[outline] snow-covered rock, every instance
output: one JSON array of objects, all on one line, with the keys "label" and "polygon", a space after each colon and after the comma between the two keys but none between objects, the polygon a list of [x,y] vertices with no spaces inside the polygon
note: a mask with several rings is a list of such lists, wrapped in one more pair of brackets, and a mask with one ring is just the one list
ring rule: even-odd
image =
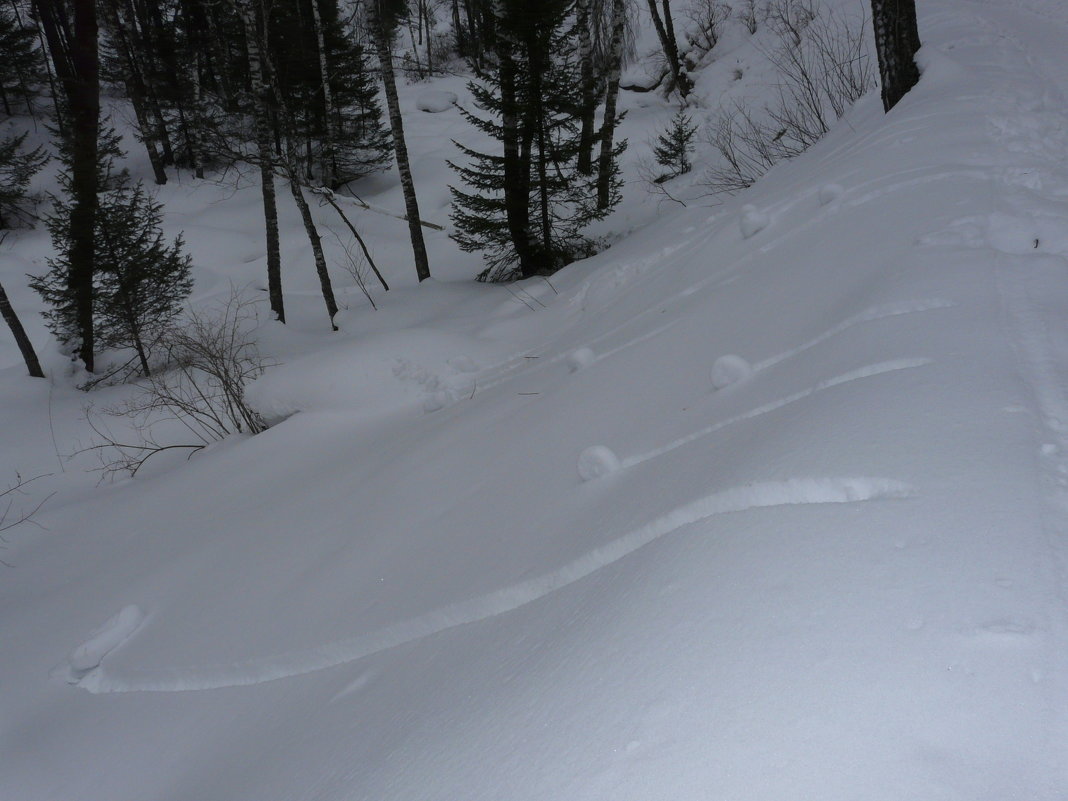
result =
[{"label": "snow-covered rock", "polygon": [[580,454],[577,466],[579,474],[583,481],[593,480],[618,470],[620,466],[620,460],[612,450],[605,446],[595,445],[587,448]]},{"label": "snow-covered rock", "polygon": [[730,354],[717,358],[713,364],[711,375],[712,384],[715,389],[719,390],[750,377],[754,371],[751,365],[746,359],[736,355]]}]

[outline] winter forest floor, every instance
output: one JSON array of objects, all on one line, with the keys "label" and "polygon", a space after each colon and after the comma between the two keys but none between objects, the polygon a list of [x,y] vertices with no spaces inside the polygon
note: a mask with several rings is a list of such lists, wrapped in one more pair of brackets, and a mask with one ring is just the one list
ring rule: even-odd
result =
[{"label": "winter forest floor", "polygon": [[[0,276],[41,352],[50,380],[27,379],[13,343],[0,336],[0,481],[44,474],[18,503],[46,502],[31,525],[9,531],[0,574],[0,798],[16,801],[281,801],[285,800],[642,801],[825,799],[957,801],[1068,799],[1068,233],[1068,9],[1056,0],[942,0],[920,3],[923,80],[888,116],[870,94],[822,141],[742,194],[713,206],[694,181],[677,187],[688,205],[650,199],[636,180],[603,231],[613,247],[546,280],[491,286],[470,281],[482,265],[439,233],[428,232],[433,280],[416,286],[404,222],[363,212],[358,218],[397,289],[376,295],[377,312],[348,284],[337,335],[329,331],[295,211],[283,239],[289,326],[261,320],[256,342],[275,366],[250,388],[252,401],[277,424],[256,437],[233,438],[189,459],[160,460],[140,477],[101,483],[82,407],[120,402],[127,386],[83,392],[43,328],[22,275],[40,270],[50,249],[44,229],[21,234],[0,254]],[[197,268],[193,304],[214,304],[235,286],[262,298],[263,247],[257,186],[182,180],[164,186],[168,231],[184,231]],[[455,77],[403,87],[423,217],[447,223],[449,138],[465,135],[459,114],[414,111],[421,91],[466,91]],[[759,61],[743,41],[704,71],[697,87],[705,109],[758,83],[730,84],[733,71],[759,76]],[[628,177],[673,108],[651,96],[627,94]],[[354,188],[375,207],[402,208],[393,172]],[[617,470],[583,481],[579,455],[601,445],[619,458]]]}]

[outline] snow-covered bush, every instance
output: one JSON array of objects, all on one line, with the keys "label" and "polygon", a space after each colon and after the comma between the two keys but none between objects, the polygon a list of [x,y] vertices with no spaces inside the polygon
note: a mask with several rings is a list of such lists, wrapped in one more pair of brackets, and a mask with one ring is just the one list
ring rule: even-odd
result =
[{"label": "snow-covered bush", "polygon": [[[153,456],[164,451],[183,450],[190,454],[234,434],[257,434],[268,428],[262,417],[246,400],[245,387],[263,373],[268,365],[259,355],[249,332],[254,315],[251,304],[233,295],[216,313],[190,312],[183,325],[172,330],[166,340],[170,369],[155,373],[146,380],[142,392],[120,404],[86,412],[89,423],[100,439],[89,449],[100,451],[105,472],[129,472],[132,476]],[[135,435],[132,442],[112,431],[102,418],[112,418],[131,426]]]}]

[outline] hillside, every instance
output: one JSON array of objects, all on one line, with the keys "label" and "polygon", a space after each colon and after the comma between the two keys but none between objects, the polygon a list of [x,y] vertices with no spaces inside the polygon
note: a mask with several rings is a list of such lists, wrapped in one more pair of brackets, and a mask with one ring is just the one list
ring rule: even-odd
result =
[{"label": "hillside", "polygon": [[[336,335],[329,333],[310,267],[286,275],[291,324],[260,321],[256,342],[274,366],[250,388],[252,402],[276,423],[264,433],[158,463],[141,477],[99,484],[91,438],[81,407],[119,402],[127,387],[82,393],[54,344],[42,352],[51,381],[26,379],[12,343],[0,337],[0,479],[45,474],[19,503],[48,499],[31,525],[9,531],[0,578],[0,798],[21,801],[419,801],[686,801],[1063,799],[1068,791],[1068,131],[1068,12],[1055,0],[942,0],[920,4],[923,80],[888,116],[871,93],[819,143],[742,193],[715,204],[687,183],[686,205],[648,198],[636,181],[604,232],[620,235],[610,248],[551,277],[507,285],[474,284],[479,261],[431,233],[432,281],[416,286],[400,220],[362,216],[397,286],[370,306],[350,285]],[[194,303],[210,307],[237,285],[256,297],[264,268],[257,188],[183,182],[164,187],[169,229],[184,232],[198,268]],[[464,123],[454,111],[413,117],[411,150],[427,219],[446,222],[449,143]],[[49,341],[20,278],[48,255],[46,233],[24,233],[3,256],[2,277],[38,343]],[[706,112],[729,93],[736,64],[759,81],[757,50],[743,39],[698,81]],[[645,139],[674,110],[655,98],[627,93],[630,180]],[[384,209],[401,208],[394,174],[374,178],[361,195]],[[285,240],[286,263],[307,263],[295,212]],[[583,481],[579,457],[592,445],[616,455],[583,461],[607,472]],[[465,96],[461,77],[430,86]],[[405,87],[409,109],[426,86]]]}]

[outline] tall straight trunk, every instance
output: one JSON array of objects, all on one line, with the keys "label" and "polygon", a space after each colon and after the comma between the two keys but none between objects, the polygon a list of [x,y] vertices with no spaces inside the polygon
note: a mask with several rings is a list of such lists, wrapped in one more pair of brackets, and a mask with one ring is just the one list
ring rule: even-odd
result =
[{"label": "tall straight trunk", "polygon": [[268,114],[269,100],[269,90],[263,78],[263,66],[256,12],[251,0],[237,0],[236,5],[241,17],[245,32],[247,56],[252,87],[257,151],[261,180],[267,250],[268,289],[270,306],[279,321],[285,323],[284,303],[282,293],[277,204],[273,170],[272,131]]},{"label": "tall straight trunk", "polygon": [[[90,373],[94,370],[93,294],[94,254],[98,189],[97,153],[100,122],[100,85],[98,51],[98,25],[96,17],[96,3],[89,0],[78,0],[74,5],[74,32],[67,39],[66,63],[68,68],[63,84],[70,124],[70,215],[67,287],[74,304],[75,328],[78,339],[77,355]],[[60,9],[52,0],[43,0],[38,6],[49,5],[52,19],[58,21],[60,30],[65,28]]]},{"label": "tall straight trunk", "polygon": [[455,48],[458,54],[463,57],[467,56],[467,39],[461,22],[459,0],[451,0],[451,15]]},{"label": "tall straight trunk", "polygon": [[493,11],[497,24],[496,46],[501,98],[501,114],[503,158],[505,214],[510,237],[518,258],[520,274],[526,277],[537,273],[529,230],[530,204],[529,188],[530,140],[521,135],[516,83],[515,44],[512,31],[503,29],[500,23],[504,16],[503,1],[494,0]]},{"label": "tall straight trunk", "polygon": [[308,204],[298,179],[299,166],[291,160],[288,166],[288,181],[291,193],[301,215],[302,221],[313,252],[313,256],[322,293],[331,323],[332,330],[337,331],[337,326],[333,323],[338,310],[319,235]]},{"label": "tall straight trunk", "polygon": [[146,100],[147,91],[139,58],[131,32],[122,18],[115,2],[105,2],[101,4],[107,14],[110,25],[114,32],[115,44],[121,54],[125,69],[124,79],[140,132],[154,174],[155,184],[162,185],[166,183],[167,178],[162,157],[157,146],[157,132],[150,123]]},{"label": "tall straight trunk", "polygon": [[581,87],[581,122],[577,168],[582,175],[592,175],[592,155],[594,147],[594,132],[596,105],[596,99],[591,28],[593,21],[591,11],[591,0],[578,0],[576,7],[579,42],[580,75]]},{"label": "tall straight trunk", "polygon": [[16,313],[11,305],[8,297],[1,283],[0,285],[0,314],[8,325],[19,348],[31,377],[43,378],[44,374],[34,349]]},{"label": "tall straight trunk", "polygon": [[334,124],[336,117],[331,87],[325,40],[318,0],[310,0],[317,43],[319,68],[324,108],[322,183],[331,187],[336,185],[336,165],[334,141]]},{"label": "tall straight trunk", "polygon": [[915,4],[915,0],[872,0],[872,20],[880,73],[884,111],[888,112],[919,80],[919,72],[914,57],[920,46]]},{"label": "tall straight trunk", "polygon": [[664,13],[662,17],[656,5],[656,0],[648,0],[648,5],[653,22],[672,76],[672,84],[668,89],[669,93],[673,88],[678,90],[684,100],[693,86],[688,77],[683,73],[675,35],[670,6],[670,0],[663,0]]},{"label": "tall straight trunk", "polygon": [[599,209],[606,209],[610,206],[613,168],[614,133],[617,120],[617,103],[622,67],[622,55],[625,20],[625,0],[612,0],[612,28],[609,58],[609,72],[606,91],[605,107],[600,136],[600,151],[598,163],[597,188],[597,201]]},{"label": "tall straight trunk", "polygon": [[418,280],[423,281],[431,276],[420,223],[419,209],[408,157],[389,43],[378,6],[379,0],[371,0],[369,7],[371,14],[371,26],[380,67],[383,86],[385,91],[396,160],[401,182]]}]

